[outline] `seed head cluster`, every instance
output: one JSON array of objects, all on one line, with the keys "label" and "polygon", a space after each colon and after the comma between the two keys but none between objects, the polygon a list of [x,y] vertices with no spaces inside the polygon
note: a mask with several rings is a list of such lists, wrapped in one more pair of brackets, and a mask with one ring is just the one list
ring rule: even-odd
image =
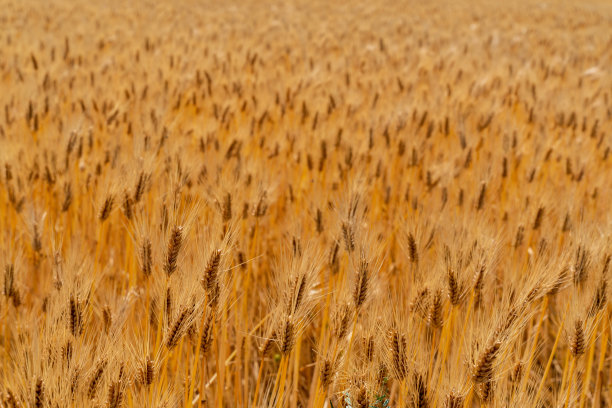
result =
[{"label": "seed head cluster", "polygon": [[155,1],[1,0],[0,21],[0,407],[183,408],[264,407],[345,408],[612,407],[610,268],[612,256],[612,8],[604,0],[489,2],[485,1],[305,0]]}]

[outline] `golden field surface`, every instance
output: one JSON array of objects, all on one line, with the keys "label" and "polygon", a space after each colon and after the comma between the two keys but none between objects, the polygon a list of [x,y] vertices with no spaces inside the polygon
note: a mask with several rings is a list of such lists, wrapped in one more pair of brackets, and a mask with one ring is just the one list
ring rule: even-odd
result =
[{"label": "golden field surface", "polygon": [[355,2],[305,1],[70,1],[0,0],[0,406],[4,407],[184,407],[394,408],[525,407],[607,407],[612,405],[612,360],[608,282],[612,244],[612,5],[603,1],[369,1]]}]

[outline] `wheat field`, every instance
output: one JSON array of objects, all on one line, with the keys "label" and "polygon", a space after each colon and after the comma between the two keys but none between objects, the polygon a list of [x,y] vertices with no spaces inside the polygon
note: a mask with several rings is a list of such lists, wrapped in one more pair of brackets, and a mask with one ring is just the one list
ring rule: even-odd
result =
[{"label": "wheat field", "polygon": [[612,4],[602,1],[356,1],[290,0],[168,1],[0,0],[0,407],[121,407],[456,408],[485,407],[612,407],[611,308],[608,300],[612,231]]}]

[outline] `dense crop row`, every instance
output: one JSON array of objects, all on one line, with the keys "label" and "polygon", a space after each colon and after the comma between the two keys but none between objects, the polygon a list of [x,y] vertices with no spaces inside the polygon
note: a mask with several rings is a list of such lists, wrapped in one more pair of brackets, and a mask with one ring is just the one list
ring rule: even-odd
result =
[{"label": "dense crop row", "polygon": [[594,1],[574,5],[564,2],[416,2],[376,1],[346,4],[323,1],[255,2],[106,2],[22,0],[0,2],[0,349],[0,404],[4,407],[354,407],[602,407],[612,405],[608,281],[610,275],[612,175],[612,8]]}]

